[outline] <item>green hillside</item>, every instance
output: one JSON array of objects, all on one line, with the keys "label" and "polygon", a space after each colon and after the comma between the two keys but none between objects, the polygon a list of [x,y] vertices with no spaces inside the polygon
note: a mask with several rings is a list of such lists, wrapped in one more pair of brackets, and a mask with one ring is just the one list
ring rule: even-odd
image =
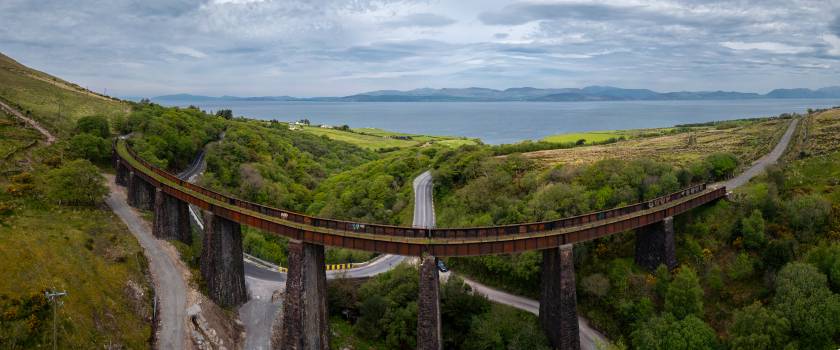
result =
[{"label": "green hillside", "polygon": [[56,132],[59,137],[67,134],[79,117],[90,115],[101,115],[112,118],[124,115],[130,110],[129,104],[113,98],[102,96],[77,85],[25,66],[19,63],[11,58],[0,53],[0,100],[13,105],[24,112],[28,112],[32,115],[47,128]]},{"label": "green hillside", "polygon": [[[79,118],[92,114],[100,114],[112,117],[124,114],[129,105],[93,94],[77,86],[23,66],[0,53],[0,99],[28,114],[59,136],[59,142],[47,145],[40,134],[16,118],[0,112],[0,267],[0,349],[52,348],[53,306],[45,301],[44,290],[68,291],[56,313],[57,349],[121,348],[136,349],[148,348],[151,335],[152,295],[145,258],[138,243],[123,224],[102,201],[101,195],[107,192],[100,170],[74,152],[85,148],[75,144],[79,139],[69,137]],[[60,119],[54,100],[63,100]],[[107,145],[107,140],[101,138],[95,146]],[[80,196],[90,200],[79,201]]]}]

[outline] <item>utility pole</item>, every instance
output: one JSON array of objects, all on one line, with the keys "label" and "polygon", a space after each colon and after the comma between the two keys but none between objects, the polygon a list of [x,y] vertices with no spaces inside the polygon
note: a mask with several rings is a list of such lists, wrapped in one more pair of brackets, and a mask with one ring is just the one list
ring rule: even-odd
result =
[{"label": "utility pole", "polygon": [[60,306],[64,303],[57,300],[59,298],[67,295],[67,291],[57,292],[46,291],[45,294],[46,298],[53,303],[53,349],[56,350],[57,348],[57,330],[56,326],[57,310],[58,306]]}]

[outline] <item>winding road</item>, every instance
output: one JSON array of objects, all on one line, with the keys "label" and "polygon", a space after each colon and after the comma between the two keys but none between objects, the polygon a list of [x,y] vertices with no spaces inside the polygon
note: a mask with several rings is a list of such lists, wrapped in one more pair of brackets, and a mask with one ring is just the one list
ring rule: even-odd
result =
[{"label": "winding road", "polygon": [[768,166],[776,163],[788,147],[793,134],[800,120],[801,119],[793,119],[789,124],[787,129],[780,140],[771,152],[758,159],[746,170],[737,176],[729,180],[722,183],[729,191],[745,184],[754,177],[762,173]]}]

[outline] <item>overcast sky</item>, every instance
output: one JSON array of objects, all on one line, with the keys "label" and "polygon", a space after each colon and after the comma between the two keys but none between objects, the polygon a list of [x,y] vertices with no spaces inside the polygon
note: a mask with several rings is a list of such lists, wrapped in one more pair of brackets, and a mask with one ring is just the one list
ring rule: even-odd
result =
[{"label": "overcast sky", "polygon": [[0,51],[25,64],[94,89],[118,96],[152,96],[175,93],[252,96],[275,95],[312,96],[338,96],[379,89],[409,89],[421,87],[580,87],[592,85],[646,88],[662,91],[715,89],[763,92],[779,87],[820,87],[840,84],[840,0],[746,0],[736,1],[674,0],[629,0],[530,2],[487,0],[419,1],[321,0],[1,0],[0,5]]}]

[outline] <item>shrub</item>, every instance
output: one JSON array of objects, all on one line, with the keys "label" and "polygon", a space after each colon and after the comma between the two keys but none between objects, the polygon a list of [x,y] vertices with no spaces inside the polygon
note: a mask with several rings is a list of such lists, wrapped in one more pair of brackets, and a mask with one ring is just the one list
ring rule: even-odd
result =
[{"label": "shrub", "polygon": [[585,292],[592,295],[596,297],[603,297],[607,295],[609,291],[610,287],[610,283],[608,279],[602,274],[596,273],[583,278],[581,282],[581,286]]},{"label": "shrub", "polygon": [[665,300],[665,310],[671,313],[679,319],[684,318],[689,315],[693,315],[702,316],[703,310],[703,290],[700,285],[698,277],[694,269],[688,266],[681,266],[675,276],[673,280],[668,287]]},{"label": "shrub", "polygon": [[796,197],[786,203],[785,210],[791,226],[800,242],[811,242],[815,239],[817,234],[823,232],[827,226],[831,207],[830,202],[818,195],[813,194]]},{"label": "shrub", "polygon": [[667,313],[662,316],[652,318],[646,322],[640,323],[631,334],[631,341],[634,348],[649,350],[687,350],[704,349],[711,350],[717,348],[717,338],[713,329],[700,319],[693,315],[689,315],[680,321],[672,315]]},{"label": "shrub", "polygon": [[87,160],[77,160],[66,163],[59,168],[49,170],[45,175],[43,179],[43,185],[44,193],[48,199],[59,204],[70,205],[89,205],[94,204],[102,200],[109,190],[104,185],[105,180],[103,176],[99,173],[99,169]]},{"label": "shrub", "polygon": [[5,295],[0,295],[0,344],[3,344],[3,348],[16,349],[36,348],[41,346],[46,332],[50,329],[50,305],[42,292],[36,292],[28,296],[12,297]]},{"label": "shrub", "polygon": [[726,153],[717,153],[709,156],[704,160],[710,165],[711,176],[715,180],[721,180],[732,176],[738,164],[737,158],[734,155]]},{"label": "shrub", "polygon": [[462,349],[472,350],[495,349],[518,350],[548,350],[546,336],[532,320],[533,316],[525,315],[518,311],[507,307],[496,307],[489,312],[473,318],[470,330],[463,345]]},{"label": "shrub", "polygon": [[776,294],[773,299],[773,306],[775,310],[789,319],[794,337],[800,341],[800,348],[815,349],[822,349],[829,348],[832,342],[832,338],[837,336],[840,331],[840,295],[835,295],[829,290],[826,276],[812,265],[798,262],[787,264],[779,273],[776,282]]},{"label": "shrub", "polygon": [[752,213],[751,215],[742,219],[741,222],[742,233],[745,247],[752,249],[759,249],[766,243],[765,232],[765,222],[760,210],[756,209]]},{"label": "shrub", "polygon": [[753,261],[750,256],[746,253],[741,252],[736,258],[734,262],[730,267],[728,273],[730,277],[735,280],[742,280],[750,277],[754,272],[754,265]]},{"label": "shrub", "polygon": [[108,121],[105,117],[101,116],[88,116],[80,118],[77,122],[75,132],[80,133],[88,134],[104,138],[108,138],[110,135],[110,131]]},{"label": "shrub", "polygon": [[76,158],[81,158],[96,162],[106,160],[110,157],[111,149],[110,144],[104,138],[91,134],[83,133],[73,136],[71,139],[68,146],[70,153]]},{"label": "shrub", "polygon": [[821,272],[827,275],[830,284],[834,289],[836,291],[840,291],[840,243],[833,243],[835,244],[819,246],[808,252],[805,260],[819,268]]},{"label": "shrub", "polygon": [[784,348],[787,343],[790,336],[790,322],[781,315],[774,311],[763,307],[761,303],[757,301],[756,302],[735,312],[733,319],[733,324],[730,329],[731,336],[730,345],[731,349],[736,350],[765,350],[780,349]]}]

